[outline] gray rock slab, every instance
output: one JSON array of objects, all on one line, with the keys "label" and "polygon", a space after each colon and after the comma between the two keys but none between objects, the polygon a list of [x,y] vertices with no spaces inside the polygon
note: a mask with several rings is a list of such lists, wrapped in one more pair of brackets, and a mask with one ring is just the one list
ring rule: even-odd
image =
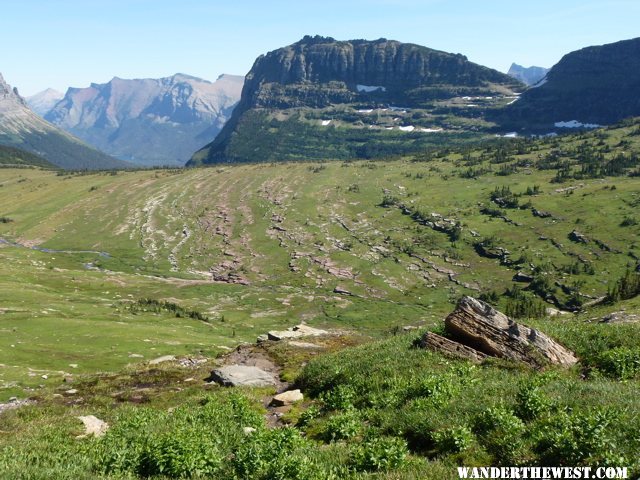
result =
[{"label": "gray rock slab", "polygon": [[225,386],[248,386],[252,387],[271,386],[278,384],[273,375],[255,366],[237,365],[228,365],[217,369],[212,372],[211,380]]}]

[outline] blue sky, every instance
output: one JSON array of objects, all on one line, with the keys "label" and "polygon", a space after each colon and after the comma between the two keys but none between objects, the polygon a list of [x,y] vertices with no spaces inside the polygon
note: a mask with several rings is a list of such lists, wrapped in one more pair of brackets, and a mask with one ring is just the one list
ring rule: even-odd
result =
[{"label": "blue sky", "polygon": [[505,71],[513,61],[526,65],[552,66],[566,53],[586,46],[606,43],[640,36],[640,3],[636,0],[591,1],[587,0],[488,1],[452,0],[369,0],[275,1],[157,0],[2,0],[0,7],[0,71],[9,83],[18,87],[23,95],[29,95],[49,87],[64,91],[68,86],[83,87],[92,82],[103,83],[115,76],[126,78],[159,77],[181,72],[213,80],[221,73],[245,74],[259,54],[293,43],[306,34],[319,34],[342,39],[382,37],[420,44],[437,49],[466,55],[472,61]]}]

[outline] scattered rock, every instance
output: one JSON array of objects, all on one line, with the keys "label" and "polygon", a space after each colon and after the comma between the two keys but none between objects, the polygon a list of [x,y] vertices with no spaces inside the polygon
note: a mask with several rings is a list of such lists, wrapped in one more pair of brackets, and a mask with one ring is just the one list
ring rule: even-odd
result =
[{"label": "scattered rock", "polygon": [[613,312],[604,316],[600,319],[600,323],[635,323],[640,321],[640,316],[636,314],[629,314],[623,311],[619,311],[617,312]]},{"label": "scattered rock", "polygon": [[475,363],[480,363],[486,359],[487,355],[474,349],[431,332],[426,332],[421,338],[419,343],[420,347],[439,352],[446,356],[461,359],[469,360]]},{"label": "scattered rock", "polygon": [[307,342],[294,341],[290,341],[289,340],[288,345],[299,348],[308,349],[312,349],[323,348],[319,345]]},{"label": "scattered rock", "polygon": [[28,399],[20,400],[16,397],[11,397],[8,403],[0,403],[0,414],[5,411],[14,409],[22,407],[34,403],[33,401]]},{"label": "scattered rock", "polygon": [[545,310],[545,314],[550,317],[557,316],[568,315],[571,313],[565,311],[559,310],[551,307],[547,307]]},{"label": "scattered rock", "polygon": [[608,252],[616,253],[619,254],[623,252],[611,247],[605,243],[597,239],[594,239],[594,243],[602,250]]},{"label": "scattered rock", "polygon": [[583,303],[581,307],[582,309],[586,309],[603,303],[609,298],[605,295],[605,296],[598,297],[592,300]]},{"label": "scattered rock", "polygon": [[69,389],[64,392],[67,395],[74,395],[78,393],[78,390],[76,389]]},{"label": "scattered rock", "polygon": [[144,355],[138,354],[132,353],[134,354],[129,354],[128,357],[131,358],[144,358]]},{"label": "scattered rock", "polygon": [[187,357],[179,360],[178,363],[181,367],[196,367],[202,364],[207,362],[207,358],[197,358]]},{"label": "scattered rock", "polygon": [[532,213],[535,217],[544,218],[548,218],[552,217],[552,214],[548,212],[539,210],[534,207],[531,208]]},{"label": "scattered rock", "polygon": [[76,417],[83,422],[85,429],[85,434],[75,438],[83,438],[92,435],[96,437],[100,437],[104,435],[110,426],[105,422],[92,415],[82,416]]},{"label": "scattered rock", "polygon": [[266,334],[262,334],[257,337],[257,343],[261,343],[269,340],[269,336]]},{"label": "scattered rock", "polygon": [[243,433],[246,435],[250,435],[252,434],[257,430],[253,427],[244,427],[243,429]]},{"label": "scattered rock", "polygon": [[268,340],[278,341],[286,339],[298,338],[302,337],[311,336],[321,336],[329,334],[327,331],[310,327],[304,324],[301,324],[290,328],[284,331],[272,331],[268,332]]},{"label": "scattered rock", "polygon": [[304,397],[300,390],[298,389],[284,392],[273,397],[271,404],[274,406],[284,406],[291,405],[297,402],[302,401]]},{"label": "scattered rock", "polygon": [[228,365],[212,371],[211,380],[224,386],[248,386],[252,387],[271,386],[276,385],[277,382],[273,375],[255,366],[237,365]]},{"label": "scattered rock", "polygon": [[343,295],[352,296],[352,293],[348,290],[345,288],[340,286],[336,286],[333,291],[334,293]]},{"label": "scattered rock", "polygon": [[405,333],[406,332],[417,330],[419,329],[419,327],[411,325],[406,325],[408,326],[403,326],[402,329]]},{"label": "scattered rock", "polygon": [[586,236],[575,230],[573,230],[568,236],[568,238],[572,241],[585,244],[589,243],[589,239]]},{"label": "scattered rock", "polygon": [[577,363],[577,359],[573,353],[541,332],[514,321],[484,302],[465,295],[460,301],[457,307],[445,320],[445,328],[455,340],[488,355],[523,362],[533,367],[542,367],[549,363],[570,366]]},{"label": "scattered rock", "polygon": [[175,356],[171,355],[166,355],[151,360],[149,361],[149,365],[155,365],[166,362],[175,360]]},{"label": "scattered rock", "polygon": [[529,275],[525,274],[521,272],[517,272],[512,279],[513,281],[517,282],[521,282],[528,283],[533,281],[533,277]]}]

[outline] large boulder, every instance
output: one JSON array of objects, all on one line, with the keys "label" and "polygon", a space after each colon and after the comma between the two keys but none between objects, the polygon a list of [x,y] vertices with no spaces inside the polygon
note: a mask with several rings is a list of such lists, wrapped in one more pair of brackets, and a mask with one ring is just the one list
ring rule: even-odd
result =
[{"label": "large boulder", "polygon": [[439,352],[446,356],[454,358],[468,360],[474,363],[480,363],[486,359],[487,355],[472,348],[434,333],[430,332],[426,332],[421,338],[419,343],[420,347]]},{"label": "large boulder", "polygon": [[211,380],[225,386],[247,386],[252,387],[273,386],[277,384],[277,381],[272,374],[254,366],[238,365],[228,365],[212,371]]},{"label": "large boulder", "polygon": [[284,392],[273,397],[271,404],[276,407],[283,406],[287,406],[302,401],[304,397],[300,390],[297,389]]},{"label": "large boulder", "polygon": [[569,366],[574,364],[578,361],[573,353],[540,331],[514,321],[484,302],[470,297],[466,296],[461,299],[456,308],[445,320],[445,328],[451,337],[463,344],[487,355],[519,361],[523,362],[537,368],[550,364]]}]

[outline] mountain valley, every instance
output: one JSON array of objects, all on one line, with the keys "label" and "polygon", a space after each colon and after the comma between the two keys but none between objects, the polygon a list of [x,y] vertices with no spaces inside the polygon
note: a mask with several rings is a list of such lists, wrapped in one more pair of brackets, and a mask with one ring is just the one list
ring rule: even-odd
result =
[{"label": "mountain valley", "polygon": [[[206,409],[241,409],[217,422],[225,453],[204,470],[226,479],[243,472],[242,426],[258,429],[246,447],[271,450],[277,435],[290,435],[293,443],[264,460],[260,478],[269,478],[288,461],[306,477],[366,478],[371,471],[387,471],[389,475],[452,478],[451,463],[558,461],[567,447],[542,442],[544,428],[603,420],[601,433],[588,447],[571,450],[577,463],[615,459],[606,447],[614,441],[621,463],[637,470],[632,453],[640,446],[630,432],[638,430],[635,392],[639,371],[632,366],[637,357],[639,290],[630,279],[638,265],[637,180],[640,123],[630,121],[614,127],[546,139],[499,139],[471,147],[446,148],[391,160],[343,162],[288,162],[200,168],[67,174],[35,169],[0,169],[0,255],[3,261],[0,300],[4,344],[0,348],[0,402],[16,396],[32,402],[0,415],[0,430],[15,432],[0,438],[0,462],[8,473],[43,471],[28,461],[31,449],[39,450],[50,474],[60,479],[102,474],[119,478],[164,467],[160,456],[145,468],[143,453],[148,447],[168,451],[162,425],[171,424],[184,448],[175,461],[212,452],[183,442],[209,439]],[[574,368],[548,367],[542,374],[496,359],[477,366],[412,347],[425,331],[442,333],[441,322],[463,294],[482,298],[514,318],[547,333],[577,354],[580,364]],[[244,355],[271,358],[286,385],[303,390],[305,402],[279,411],[264,407],[277,391],[268,388],[229,390],[204,381],[208,371]],[[302,323],[336,333],[326,338],[254,343],[259,335]],[[481,421],[485,410],[517,424],[509,435],[515,449],[504,452]],[[113,425],[103,439],[64,440],[81,434],[77,415],[95,415]],[[379,466],[366,460],[380,444],[389,463]],[[533,414],[521,406],[532,397],[543,403]],[[199,412],[196,419],[183,419],[183,409]],[[443,386],[443,393],[432,393],[430,381]],[[115,455],[124,455],[125,463],[114,464]],[[287,428],[266,429],[268,421]],[[242,341],[245,351],[231,352]],[[434,422],[418,421],[427,413]],[[234,417],[244,424],[226,425]]]},{"label": "mountain valley", "polygon": [[[640,192],[640,38],[570,52],[551,68],[511,66],[508,75],[469,61],[465,56],[386,39],[339,41],[329,37],[305,36],[302,40],[259,56],[247,76],[221,75],[214,83],[181,73],[166,78],[120,79],[60,93],[50,89],[26,99],[0,79],[0,477],[14,480],[141,479],[189,478],[274,480],[458,479],[473,468],[549,466],[603,468],[613,479],[640,476]],[[236,48],[233,38],[217,48]]]}]

